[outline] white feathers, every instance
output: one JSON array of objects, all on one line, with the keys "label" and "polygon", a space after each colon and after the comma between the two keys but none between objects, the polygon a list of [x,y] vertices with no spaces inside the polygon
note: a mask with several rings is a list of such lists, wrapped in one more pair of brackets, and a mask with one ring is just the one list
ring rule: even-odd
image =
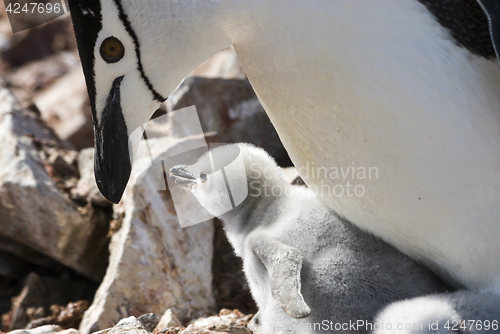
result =
[{"label": "white feathers", "polygon": [[447,293],[425,296],[396,302],[383,309],[377,316],[375,320],[379,327],[372,333],[379,334],[397,333],[402,334],[427,334],[436,333],[440,334],[455,333],[496,333],[500,328],[500,300],[499,296],[482,293],[475,293],[468,291],[458,291],[453,293]]}]

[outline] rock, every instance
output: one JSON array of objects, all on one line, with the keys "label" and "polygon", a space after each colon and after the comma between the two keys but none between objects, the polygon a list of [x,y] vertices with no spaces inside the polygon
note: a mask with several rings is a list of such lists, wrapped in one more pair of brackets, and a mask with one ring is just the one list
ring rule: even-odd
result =
[{"label": "rock", "polygon": [[79,334],[79,333],[76,329],[72,328],[68,328],[70,329],[63,330],[57,333],[58,334]]},{"label": "rock", "polygon": [[[174,328],[170,328],[165,331],[166,332],[160,332],[163,334],[176,334],[180,333],[184,328],[185,330],[185,327],[176,327]],[[159,331],[158,333],[160,333]]]},{"label": "rock", "polygon": [[249,328],[245,327],[236,327],[230,326],[226,331],[227,333],[232,334],[251,334],[253,333]]},{"label": "rock", "polygon": [[47,325],[39,327],[32,329],[23,329],[11,331],[8,333],[13,334],[48,334],[60,332],[62,331],[62,328],[56,325]]},{"label": "rock", "polygon": [[77,52],[66,51],[45,58],[41,60],[29,63],[21,67],[5,73],[5,79],[10,88],[21,101],[31,101],[36,93],[46,88],[53,83],[59,78],[67,73],[73,68],[79,68],[81,65]]},{"label": "rock", "polygon": [[[170,192],[151,190],[165,182],[162,173],[158,180],[156,175],[146,173],[139,182],[131,178],[120,204],[114,206],[114,214],[120,221],[112,236],[110,247],[110,263],[104,279],[95,296],[93,304],[85,314],[80,327],[80,333],[85,334],[110,327],[120,319],[132,315],[139,316],[147,312],[160,313],[171,307],[182,320],[206,314],[216,309],[211,285],[212,279],[211,268],[212,262],[213,222],[199,224],[181,229]],[[180,152],[184,152],[191,142],[200,143],[200,138],[179,139],[167,137],[148,140],[152,154],[156,157],[171,152],[179,152],[179,147],[184,147]],[[135,156],[134,169],[139,165],[152,166],[147,150],[140,155]]]},{"label": "rock", "polygon": [[226,333],[217,332],[198,327],[194,325],[191,325],[189,326],[183,330],[180,331],[179,334],[220,334],[218,333],[224,334],[228,334]]},{"label": "rock", "polygon": [[60,325],[63,328],[73,328],[78,327],[83,317],[84,312],[89,308],[90,304],[87,300],[80,300],[76,302],[69,302],[65,307],[61,307],[56,311],[52,313],[57,316],[56,320],[56,324]]},{"label": "rock", "polygon": [[112,207],[112,203],[106,199],[104,197],[100,192],[95,181],[94,170],[94,148],[88,148],[81,150],[78,159],[78,169],[80,176],[76,187],[72,189],[71,195],[73,199],[85,203],[90,202],[99,206],[106,207]]},{"label": "rock", "polygon": [[222,222],[218,218],[215,222],[214,241],[214,257],[212,269],[213,273],[213,283],[214,293],[218,309],[228,308],[232,309],[237,308],[241,310],[245,313],[256,313],[257,309],[246,280],[243,270],[242,260],[235,255],[233,249],[226,236],[222,226]]},{"label": "rock", "polygon": [[31,5],[28,0],[21,0],[16,11],[14,3],[9,4],[7,14],[9,18],[13,32],[15,33],[41,25],[65,14],[65,11],[58,1],[46,1],[43,3],[51,3],[52,7],[39,10],[35,7],[34,7],[28,8],[28,5]]},{"label": "rock", "polygon": [[163,315],[160,320],[156,327],[155,332],[165,332],[167,329],[172,328],[181,327],[182,325],[176,316],[171,309],[168,309]]},{"label": "rock", "polygon": [[109,330],[108,334],[121,334],[125,333],[132,334],[149,334],[147,330],[145,329],[140,321],[133,316],[128,317],[121,320],[114,326]]},{"label": "rock", "polygon": [[111,329],[112,328],[109,328],[95,332],[91,333],[94,334],[108,334],[108,333]]},{"label": "rock", "polygon": [[22,281],[29,273],[32,268],[29,263],[10,253],[0,250],[0,314],[8,312],[11,308],[11,302],[12,298],[19,294],[22,288]]},{"label": "rock", "polygon": [[197,76],[209,78],[238,79],[245,79],[246,75],[232,46],[218,52],[191,72],[188,76]]},{"label": "rock", "polygon": [[0,237],[24,246],[20,248],[12,247],[8,251],[28,262],[32,262],[30,258],[26,258],[28,248],[45,255],[71,268],[84,275],[97,281],[102,279],[107,263],[107,236],[108,222],[90,206],[81,208],[68,197],[67,181],[76,183],[76,169],[70,165],[76,160],[76,152],[60,150],[65,144],[39,118],[36,114],[20,106],[6,89],[0,88]]},{"label": "rock", "polygon": [[[9,328],[10,330],[14,329],[25,328],[31,320],[30,317],[37,311],[39,318],[49,313],[49,309],[53,309],[54,305],[65,305],[72,300],[76,300],[86,298],[92,298],[94,287],[90,286],[84,282],[78,282],[66,280],[60,280],[53,278],[40,276],[32,272],[28,277],[26,284],[19,297],[18,296],[13,304],[12,318]],[[28,327],[36,327],[47,324],[47,320],[52,324],[56,323],[62,327],[67,328],[78,324],[86,307],[71,305],[76,303],[71,303],[70,309],[61,307],[56,316],[51,319],[46,319]],[[83,309],[78,317],[75,321],[75,309]]]},{"label": "rock", "polygon": [[[254,92],[248,80],[241,80],[211,79],[195,77],[188,77],[183,82],[169,97],[167,101],[167,110],[171,111],[194,105],[198,112],[203,132],[215,131],[222,143],[248,142],[263,148],[282,166],[291,166],[291,162],[276,132]],[[172,135],[185,136],[195,134],[187,132],[183,124],[189,121],[184,113],[176,113],[169,115],[172,123]]]},{"label": "rock", "polygon": [[34,102],[40,111],[43,119],[51,126],[59,137],[72,143],[76,148],[80,149],[93,146],[94,141],[93,132],[92,115],[86,86],[81,66],[77,66],[54,83],[36,96]]},{"label": "rock", "polygon": [[64,16],[42,25],[28,30],[13,34],[9,48],[2,53],[2,61],[11,68],[19,67],[31,61],[39,60],[50,55],[63,51],[74,49],[76,48],[76,44],[71,21],[69,15]]},{"label": "rock", "polygon": [[[31,320],[25,328],[35,328],[47,324],[54,324],[58,325],[63,328],[73,328],[78,327],[80,323],[84,313],[88,308],[90,304],[87,300],[80,300],[76,302],[70,302],[66,307],[55,304],[51,305],[50,308],[52,315],[48,317],[38,316],[38,319]],[[88,297],[92,297],[94,295],[89,293]],[[28,308],[28,316],[30,316],[29,311],[31,310]],[[37,311],[40,309],[39,307]],[[35,316],[31,316],[33,318]]]},{"label": "rock", "polygon": [[[10,23],[5,11],[1,10],[3,11],[0,11],[0,53],[3,53],[2,54],[11,47],[11,41],[13,33],[11,28]],[[2,67],[0,63],[0,71]]]},{"label": "rock", "polygon": [[[206,318],[201,318],[194,321],[192,323],[194,326],[217,331],[222,331],[227,332],[230,327],[246,327],[251,319],[253,315],[246,315],[242,314],[239,310],[232,310],[222,309],[217,316],[213,316]],[[233,331],[237,331],[234,328]]]},{"label": "rock", "polygon": [[[42,272],[53,277],[66,277],[78,276],[76,272],[70,268],[53,259],[48,256],[20,243],[2,236],[0,236],[0,264],[1,268],[0,279],[5,280],[5,285],[0,284],[0,289],[4,288],[8,285],[7,280],[19,286],[15,293],[11,297],[19,294],[22,290],[24,281],[30,272]],[[10,298],[8,298],[8,309],[10,309]],[[73,279],[80,279],[79,276]],[[29,262],[25,260],[29,258]],[[4,313],[3,309],[0,313]],[[2,296],[0,300],[4,298]]]},{"label": "rock", "polygon": [[143,326],[147,331],[152,332],[153,332],[155,328],[158,324],[160,320],[160,318],[154,314],[153,313],[149,313],[143,315],[137,319]]}]

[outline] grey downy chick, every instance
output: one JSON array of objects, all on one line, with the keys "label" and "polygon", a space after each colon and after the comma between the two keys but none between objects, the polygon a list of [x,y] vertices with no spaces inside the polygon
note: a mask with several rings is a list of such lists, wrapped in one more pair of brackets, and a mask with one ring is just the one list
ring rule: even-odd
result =
[{"label": "grey downy chick", "polygon": [[446,291],[440,280],[429,270],[381,240],[363,231],[338,216],[324,205],[311,190],[304,187],[290,185],[281,178],[281,169],[265,151],[249,144],[224,145],[206,153],[193,165],[178,165],[170,169],[170,177],[190,190],[206,210],[223,221],[225,232],[237,255],[243,259],[244,271],[250,288],[259,310],[249,327],[257,333],[368,333],[377,313],[387,305],[398,300]]}]

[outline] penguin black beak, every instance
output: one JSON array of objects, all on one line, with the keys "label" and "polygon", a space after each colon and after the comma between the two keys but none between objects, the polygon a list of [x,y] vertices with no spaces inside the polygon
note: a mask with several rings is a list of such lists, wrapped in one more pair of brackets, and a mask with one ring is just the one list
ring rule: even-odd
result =
[{"label": "penguin black beak", "polygon": [[169,170],[169,175],[175,182],[180,184],[186,187],[193,185],[197,183],[195,178],[192,173],[188,170],[189,165],[177,165],[173,167]]},{"label": "penguin black beak", "polygon": [[96,150],[94,158],[94,169],[97,186],[105,198],[114,203],[118,203],[122,196],[131,174],[131,165],[129,153],[127,129],[121,108],[120,97],[120,86],[124,76],[114,79],[111,90],[107,99],[106,105],[102,113],[100,124],[94,123],[94,130]]}]

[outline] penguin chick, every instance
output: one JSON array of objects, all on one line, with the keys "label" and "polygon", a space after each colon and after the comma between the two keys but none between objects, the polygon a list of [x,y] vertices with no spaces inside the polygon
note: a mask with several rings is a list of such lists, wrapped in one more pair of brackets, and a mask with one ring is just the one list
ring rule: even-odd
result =
[{"label": "penguin chick", "polygon": [[[226,234],[237,255],[242,258],[245,274],[259,311],[250,325],[258,333],[367,333],[371,329],[366,326],[383,307],[397,300],[445,291],[444,287],[432,272],[381,240],[361,230],[352,224],[342,219],[324,205],[311,190],[304,187],[289,185],[281,176],[281,170],[270,156],[263,150],[248,144],[223,145],[204,154],[194,165],[178,165],[170,169],[170,176],[191,191],[201,204],[209,212],[223,221]],[[236,168],[238,160],[244,168]]]},{"label": "penguin chick", "polygon": [[375,323],[384,324],[375,330],[373,334],[477,334],[498,333],[500,329],[500,297],[486,293],[477,293],[463,290],[458,292],[437,294],[396,302],[386,307],[376,318]]}]

